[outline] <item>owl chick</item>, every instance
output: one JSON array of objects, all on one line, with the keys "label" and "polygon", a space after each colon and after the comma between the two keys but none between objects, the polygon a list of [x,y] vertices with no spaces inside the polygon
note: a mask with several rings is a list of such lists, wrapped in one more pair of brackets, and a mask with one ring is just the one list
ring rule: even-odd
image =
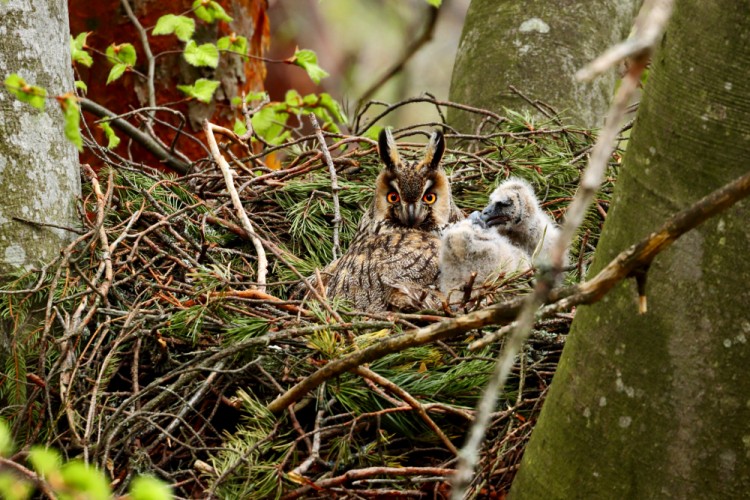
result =
[{"label": "owl chick", "polygon": [[508,238],[512,244],[525,251],[535,264],[549,261],[550,250],[559,237],[560,230],[552,219],[542,210],[531,186],[528,182],[518,178],[509,178],[497,187],[490,196],[489,203],[481,212],[481,219],[488,228],[494,228],[496,232]]},{"label": "owl chick", "polygon": [[375,192],[370,208],[365,215],[348,250],[332,267],[332,275],[328,284],[328,294],[348,299],[359,309],[373,312],[403,308],[406,303],[413,303],[414,299],[435,293],[439,272],[437,255],[440,244],[440,230],[461,217],[452,200],[449,180],[441,165],[445,144],[443,135],[436,131],[432,135],[421,160],[416,162],[406,162],[401,159],[395,142],[389,130],[382,130],[378,142],[378,152],[384,166],[376,181]]},{"label": "owl chick", "polygon": [[486,227],[479,212],[473,212],[470,217],[448,227],[443,233],[439,257],[440,277],[440,291],[449,297],[452,291],[461,290],[470,279],[472,274],[476,273],[474,283],[481,285],[494,275],[526,270],[530,267],[530,256],[522,249],[512,244],[510,240],[493,229]]}]

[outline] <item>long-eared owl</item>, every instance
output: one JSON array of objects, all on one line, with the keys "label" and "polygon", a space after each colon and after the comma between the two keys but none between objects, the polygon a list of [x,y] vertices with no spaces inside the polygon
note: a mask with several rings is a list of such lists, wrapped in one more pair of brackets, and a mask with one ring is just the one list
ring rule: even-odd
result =
[{"label": "long-eared owl", "polygon": [[436,305],[427,298],[434,295],[439,275],[438,257],[441,231],[446,225],[461,218],[462,214],[453,204],[449,180],[441,165],[445,144],[442,133],[435,131],[432,135],[421,160],[414,162],[402,161],[390,130],[382,130],[378,142],[378,152],[384,166],[376,181],[374,197],[368,212],[364,215],[357,233],[348,250],[333,267],[331,279],[328,283],[328,295],[346,298],[358,309],[372,312],[393,309],[414,309],[426,304]]}]

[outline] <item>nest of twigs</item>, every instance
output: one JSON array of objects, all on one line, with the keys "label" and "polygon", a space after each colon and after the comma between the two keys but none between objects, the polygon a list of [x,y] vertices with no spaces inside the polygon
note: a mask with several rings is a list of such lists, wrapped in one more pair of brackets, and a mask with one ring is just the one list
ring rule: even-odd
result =
[{"label": "nest of twigs", "polygon": [[[290,300],[294,285],[331,261],[333,214],[331,177],[315,135],[300,135],[292,144],[243,158],[235,157],[235,184],[253,227],[268,253],[269,271],[265,292],[257,291],[257,255],[230,202],[222,176],[209,157],[195,173],[179,178],[130,165],[102,150],[103,165],[96,171],[85,169],[80,233],[55,262],[7,282],[0,297],[0,316],[14,338],[9,352],[0,355],[0,414],[11,423],[20,447],[39,442],[60,449],[68,458],[81,457],[106,471],[117,491],[124,491],[135,473],[150,472],[170,482],[179,497],[264,498],[444,498],[449,492],[448,478],[502,341],[473,351],[467,345],[493,328],[446,336],[445,340],[388,353],[366,365],[329,378],[276,415],[266,408],[274,399],[330,362],[389,337],[526,292],[529,276],[506,276],[482,290],[483,301],[467,303],[451,311],[430,311],[419,314],[365,314],[339,301]],[[501,118],[487,112],[481,130],[469,136],[447,129],[449,150],[444,161],[458,206],[468,212],[483,206],[492,188],[511,174],[525,178],[535,186],[548,212],[560,219],[575,188],[593,142],[592,132],[510,113]],[[571,317],[564,314],[538,324],[496,411],[472,489],[479,497],[503,496],[513,476],[555,370]],[[378,167],[373,140],[361,135],[325,134],[338,177],[342,248],[346,248],[370,197]],[[603,221],[617,168],[615,162],[572,252],[571,282],[578,281],[586,269]],[[432,125],[396,132],[406,154],[418,152],[417,139],[429,133]],[[272,170],[265,163],[268,153],[285,156],[282,169]]]}]

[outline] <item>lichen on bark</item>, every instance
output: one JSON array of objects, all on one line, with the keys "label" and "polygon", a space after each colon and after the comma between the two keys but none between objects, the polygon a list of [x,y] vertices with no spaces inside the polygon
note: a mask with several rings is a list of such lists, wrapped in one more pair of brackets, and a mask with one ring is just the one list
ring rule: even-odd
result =
[{"label": "lichen on bark", "polygon": [[[521,1],[473,0],[468,11],[453,72],[450,94],[451,100],[503,113],[503,107],[516,111],[527,110],[538,116],[538,111],[508,89],[511,84],[531,98],[545,101],[579,125],[593,127],[601,125],[612,93],[616,75],[614,70],[592,84],[575,81],[574,73],[599,54],[601,50],[627,36],[636,4],[636,0],[611,0],[596,2],[576,0],[527,0]],[[468,134],[478,123],[476,117],[465,112],[451,110],[448,117],[451,125]]]},{"label": "lichen on bark", "polygon": [[21,222],[15,218],[67,227],[76,226],[75,197],[81,193],[76,149],[64,136],[62,112],[53,97],[73,90],[73,76],[70,64],[68,19],[66,2],[58,0],[9,0],[0,4],[0,79],[15,72],[30,83],[44,87],[50,96],[43,112],[19,101],[4,89],[0,90],[0,172],[0,275],[16,269],[37,266],[54,258],[73,233],[60,229],[37,226]]},{"label": "lichen on bark", "polygon": [[[740,498],[750,491],[750,442],[746,425],[750,418],[750,380],[744,375],[750,358],[750,317],[748,313],[750,268],[747,252],[750,242],[750,204],[745,200],[676,241],[672,248],[657,256],[648,273],[648,313],[637,315],[635,284],[622,282],[602,302],[579,309],[553,383],[513,487],[511,498]],[[676,4],[674,15],[652,69],[590,276],[621,251],[648,234],[670,215],[747,171],[745,159],[750,157],[750,85],[745,74],[750,61],[750,23],[737,2],[685,0]]]}]

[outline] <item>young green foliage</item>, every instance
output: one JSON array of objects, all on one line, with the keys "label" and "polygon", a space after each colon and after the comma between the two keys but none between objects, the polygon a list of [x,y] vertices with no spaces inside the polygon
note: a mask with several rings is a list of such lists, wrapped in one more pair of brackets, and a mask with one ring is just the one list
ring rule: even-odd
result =
[{"label": "young green foliage", "polygon": [[175,34],[180,41],[187,42],[192,38],[195,30],[195,20],[189,17],[181,15],[168,14],[159,18],[152,32],[153,35],[164,35]]},{"label": "young green foliage", "polygon": [[17,74],[13,73],[6,77],[4,84],[8,91],[21,101],[27,103],[40,110],[44,109],[47,93],[45,89],[41,87],[28,84],[24,79]]},{"label": "young green foliage", "polygon": [[117,80],[127,71],[131,69],[136,64],[137,56],[134,46],[128,42],[122,44],[111,44],[106,50],[106,55],[108,59],[113,65],[111,69],[106,83],[109,84]]},{"label": "young green foliage", "polygon": [[232,35],[220,38],[217,42],[218,49],[236,53],[244,56],[247,55],[248,49],[248,41],[246,37],[242,36],[238,36],[232,32]]},{"label": "young green foliage", "polygon": [[196,81],[193,85],[177,85],[178,89],[190,97],[204,103],[210,103],[214,93],[220,84],[219,81],[205,79],[201,78]]},{"label": "young green foliage", "polygon": [[82,32],[73,38],[71,34],[70,43],[71,57],[74,64],[78,63],[86,67],[91,67],[93,63],[93,59],[89,53],[85,50],[87,37],[91,33],[87,32]]},{"label": "young green foliage", "polygon": [[186,45],[183,54],[186,61],[191,65],[197,67],[206,67],[215,68],[218,66],[219,58],[219,51],[216,45],[209,43],[198,45],[194,40],[190,40]]},{"label": "young green foliage", "polygon": [[76,96],[72,94],[67,94],[58,98],[63,111],[65,123],[64,130],[65,136],[76,146],[79,151],[83,151],[83,141],[80,129],[80,110]]},{"label": "young green foliage", "polygon": [[208,23],[212,23],[216,21],[221,21],[230,22],[234,19],[228,15],[220,4],[212,0],[195,0],[192,6],[195,16]]},{"label": "young green foliage", "polygon": [[325,78],[330,75],[318,65],[316,53],[311,50],[306,49],[304,50],[297,50],[292,58],[287,61],[302,68],[306,71],[315,84],[319,84],[321,79]]},{"label": "young green foliage", "polygon": [[99,126],[103,131],[108,140],[107,149],[111,150],[116,148],[120,143],[120,139],[109,124],[109,123],[105,121],[100,123]]}]

